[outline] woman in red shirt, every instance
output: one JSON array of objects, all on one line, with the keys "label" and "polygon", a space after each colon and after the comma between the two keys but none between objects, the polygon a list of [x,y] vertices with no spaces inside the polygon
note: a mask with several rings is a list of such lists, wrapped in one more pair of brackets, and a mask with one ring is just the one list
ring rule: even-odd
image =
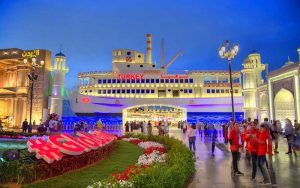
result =
[{"label": "woman in red shirt", "polygon": [[258,144],[256,139],[259,135],[259,131],[256,126],[257,126],[257,124],[256,122],[252,122],[251,126],[248,128],[246,136],[247,147],[250,154],[251,154],[252,170],[252,180],[254,181],[256,176],[257,166],[257,161],[258,155],[257,157]]},{"label": "woman in red shirt", "polygon": [[232,153],[232,162],[234,173],[234,175],[244,175],[243,173],[238,170],[238,166],[239,148],[242,146],[239,143],[239,127],[238,123],[234,123],[234,125],[230,132],[229,136],[230,148],[230,149]]},{"label": "woman in red shirt", "polygon": [[258,147],[257,153],[258,157],[258,166],[263,176],[264,180],[261,182],[259,182],[263,185],[267,185],[271,184],[270,180],[270,176],[266,165],[266,153],[270,154],[268,155],[272,154],[272,140],[270,134],[267,129],[265,124],[262,124],[260,130],[260,132],[257,139]]}]

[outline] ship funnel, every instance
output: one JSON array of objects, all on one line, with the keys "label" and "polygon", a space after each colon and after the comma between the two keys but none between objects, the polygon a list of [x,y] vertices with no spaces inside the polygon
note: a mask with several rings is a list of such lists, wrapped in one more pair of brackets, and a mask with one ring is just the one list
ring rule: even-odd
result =
[{"label": "ship funnel", "polygon": [[150,34],[146,34],[147,40],[147,50],[146,63],[148,64],[152,64],[152,35]]}]

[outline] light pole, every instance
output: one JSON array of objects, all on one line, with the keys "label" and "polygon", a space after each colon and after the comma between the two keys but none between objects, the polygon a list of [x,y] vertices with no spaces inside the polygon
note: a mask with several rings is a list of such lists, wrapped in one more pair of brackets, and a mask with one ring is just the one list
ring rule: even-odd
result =
[{"label": "light pole", "polygon": [[231,71],[231,61],[237,54],[239,50],[239,47],[236,43],[231,49],[229,46],[230,43],[228,39],[224,45],[223,43],[219,49],[219,56],[222,58],[227,58],[228,62],[229,69],[230,81],[230,91],[231,97],[232,113],[232,117],[235,122],[234,102],[233,95],[232,72]]},{"label": "light pole", "polygon": [[[44,65],[44,61],[40,61],[39,63],[36,63],[36,58],[31,58],[31,62],[28,63],[32,63],[31,64],[31,70],[29,75],[28,73],[28,77],[31,83],[30,84],[30,114],[29,125],[32,125],[32,111],[33,95],[34,85],[34,81],[36,81],[38,77],[38,76],[35,72],[35,68],[38,68],[43,66]],[[29,59],[24,59],[24,63],[27,64],[28,62],[28,60]]]}]

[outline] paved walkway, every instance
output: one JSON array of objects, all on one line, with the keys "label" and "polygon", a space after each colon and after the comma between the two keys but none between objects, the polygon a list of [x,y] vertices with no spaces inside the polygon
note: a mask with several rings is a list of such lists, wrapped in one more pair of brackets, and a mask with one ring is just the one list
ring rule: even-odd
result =
[{"label": "paved walkway", "polygon": [[[239,163],[239,167],[240,171],[244,172],[246,176],[231,177],[231,154],[228,149],[228,145],[220,144],[216,147],[214,157],[211,156],[211,141],[209,137],[205,137],[198,134],[196,140],[196,167],[197,171],[189,188],[197,188],[201,187],[206,188],[230,188],[235,187],[239,188],[254,187],[273,187],[271,186],[261,186],[257,183],[251,181],[251,175],[252,167],[248,165],[244,157],[245,156],[244,152]],[[282,138],[279,145],[279,154],[273,156],[269,161],[269,166],[274,168],[272,177],[274,186],[287,188],[292,187],[300,187],[300,157],[295,158],[295,155],[286,155],[287,146],[286,141]],[[169,135],[181,140],[188,145],[186,136],[177,128],[172,128]],[[257,175],[257,181],[263,180],[261,174],[258,168]],[[223,141],[221,134],[218,135],[218,139],[222,144]]]}]

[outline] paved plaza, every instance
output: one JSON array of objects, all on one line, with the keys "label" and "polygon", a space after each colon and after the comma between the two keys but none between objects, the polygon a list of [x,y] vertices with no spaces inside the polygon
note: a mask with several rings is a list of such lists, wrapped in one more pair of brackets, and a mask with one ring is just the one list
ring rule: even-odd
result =
[{"label": "paved plaza", "polygon": [[[198,134],[196,140],[196,167],[197,171],[189,187],[190,188],[197,188],[201,187],[208,188],[227,188],[236,187],[240,188],[253,187],[270,187],[274,186],[287,188],[290,187],[297,187],[300,183],[299,172],[300,174],[300,157],[295,158],[295,155],[286,155],[287,147],[286,140],[281,139],[279,145],[279,154],[275,155],[269,161],[268,159],[269,168],[273,168],[272,180],[274,185],[262,186],[257,183],[251,181],[251,176],[252,168],[247,163],[245,159],[245,153],[243,153],[239,164],[239,168],[245,175],[243,176],[231,177],[231,154],[227,148],[229,147],[221,142],[223,142],[221,134],[217,135],[220,142],[215,149],[215,156],[211,156],[211,141],[209,137],[205,137]],[[187,138],[178,128],[171,128],[169,135],[181,140],[188,145]],[[256,181],[258,182],[263,179],[258,168]]]}]

